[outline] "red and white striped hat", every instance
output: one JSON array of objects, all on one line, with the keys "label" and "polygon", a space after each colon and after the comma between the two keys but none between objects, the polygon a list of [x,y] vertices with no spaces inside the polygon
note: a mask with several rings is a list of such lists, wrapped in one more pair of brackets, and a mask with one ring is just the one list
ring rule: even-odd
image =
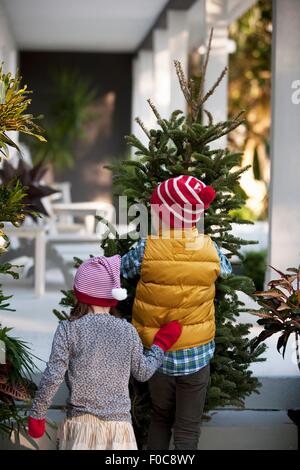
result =
[{"label": "red and white striped hat", "polygon": [[202,181],[192,176],[182,175],[177,177],[168,179],[157,186],[154,190],[151,197],[150,202],[152,206],[159,205],[160,215],[163,220],[169,218],[171,227],[186,225],[184,226],[194,225],[199,221],[204,210],[208,208],[210,204],[215,198],[215,190],[210,186],[206,186]]},{"label": "red and white striped hat", "polygon": [[127,293],[126,289],[121,288],[120,281],[120,273],[121,257],[117,255],[110,257],[103,256],[91,258],[83,262],[78,269],[75,276],[73,290],[78,301],[91,305],[104,306],[113,306],[117,305],[118,301],[123,300],[127,297]]}]

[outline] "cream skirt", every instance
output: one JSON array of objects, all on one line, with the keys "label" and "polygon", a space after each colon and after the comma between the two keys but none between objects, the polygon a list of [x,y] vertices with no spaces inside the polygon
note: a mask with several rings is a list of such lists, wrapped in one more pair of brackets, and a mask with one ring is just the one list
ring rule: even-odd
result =
[{"label": "cream skirt", "polygon": [[58,434],[59,444],[59,450],[137,450],[137,446],[133,428],[130,422],[110,421],[105,421],[91,414],[85,414],[75,417],[67,418],[61,423]]}]

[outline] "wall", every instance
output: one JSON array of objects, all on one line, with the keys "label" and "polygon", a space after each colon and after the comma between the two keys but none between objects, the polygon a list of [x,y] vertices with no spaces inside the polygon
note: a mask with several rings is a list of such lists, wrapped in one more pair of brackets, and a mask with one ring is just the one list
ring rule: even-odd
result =
[{"label": "wall", "polygon": [[56,176],[57,180],[63,181],[70,180],[72,185],[72,200],[77,201],[104,199],[110,199],[111,191],[111,175],[109,171],[104,169],[104,165],[111,162],[113,157],[124,158],[127,151],[123,135],[130,133],[131,105],[131,66],[132,58],[131,54],[114,54],[63,52],[42,52],[20,51],[20,70],[25,83],[34,91],[31,110],[33,114],[40,114],[47,115],[51,91],[53,74],[62,69],[70,69],[77,70],[83,78],[87,78],[96,92],[96,98],[92,108],[95,117],[87,127],[85,140],[75,144],[74,152],[76,160],[74,168],[66,170]]}]

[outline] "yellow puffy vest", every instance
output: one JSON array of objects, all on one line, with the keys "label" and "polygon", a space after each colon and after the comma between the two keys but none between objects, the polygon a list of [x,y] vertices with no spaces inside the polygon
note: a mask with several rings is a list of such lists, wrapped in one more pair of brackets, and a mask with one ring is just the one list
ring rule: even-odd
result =
[{"label": "yellow puffy vest", "polygon": [[132,323],[136,327],[145,347],[150,347],[154,337],[161,325],[173,320],[178,320],[183,327],[181,336],[170,350],[174,351],[193,347],[208,343],[215,337],[214,300],[215,292],[215,282],[220,272],[220,263],[218,254],[211,238],[206,235],[199,235],[197,229],[193,228],[178,237],[178,231],[172,229],[170,237],[166,238],[161,234],[158,238],[148,237],[141,269],[141,277],[138,283],[134,302]]}]

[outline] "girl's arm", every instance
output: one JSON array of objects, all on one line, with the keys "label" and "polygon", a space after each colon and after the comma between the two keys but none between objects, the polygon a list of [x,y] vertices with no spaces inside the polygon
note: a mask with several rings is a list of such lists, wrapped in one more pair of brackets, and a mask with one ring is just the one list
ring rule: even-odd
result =
[{"label": "girl's arm", "polygon": [[164,351],[160,347],[153,345],[149,351],[144,355],[143,345],[136,330],[133,326],[132,328],[133,344],[131,360],[131,372],[134,378],[139,381],[143,382],[149,380],[150,378],[161,365],[163,361],[164,357]]},{"label": "girl's arm", "polygon": [[47,411],[52,401],[54,396],[60,385],[63,382],[65,373],[68,367],[69,359],[69,351],[68,340],[65,322],[61,322],[58,326],[54,336],[50,357],[46,368],[44,372],[30,410],[30,416],[35,419],[44,419]]},{"label": "girl's arm", "polygon": [[142,341],[134,327],[132,327],[133,343],[131,362],[131,373],[137,380],[143,382],[149,380],[154,373],[161,365],[164,358],[164,354],[178,339],[181,333],[182,328],[177,321],[172,321],[162,326],[155,335],[152,347],[144,355]]}]

